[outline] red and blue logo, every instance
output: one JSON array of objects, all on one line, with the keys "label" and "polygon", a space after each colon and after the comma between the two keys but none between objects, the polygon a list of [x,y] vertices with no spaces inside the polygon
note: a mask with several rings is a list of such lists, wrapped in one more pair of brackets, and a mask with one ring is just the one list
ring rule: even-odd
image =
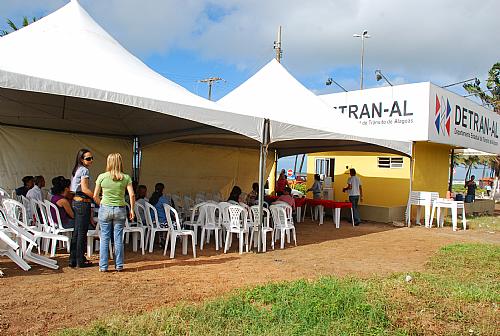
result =
[{"label": "red and blue logo", "polygon": [[434,123],[438,134],[450,136],[451,116],[451,107],[448,99],[441,97],[441,100],[436,94],[436,100],[435,119]]}]

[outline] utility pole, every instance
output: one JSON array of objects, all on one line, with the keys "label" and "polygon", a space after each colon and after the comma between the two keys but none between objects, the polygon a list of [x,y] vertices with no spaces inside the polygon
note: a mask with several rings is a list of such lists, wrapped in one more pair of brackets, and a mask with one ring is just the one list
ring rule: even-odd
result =
[{"label": "utility pole", "polygon": [[208,100],[213,100],[211,99],[212,95],[212,85],[218,81],[224,80],[222,78],[216,77],[211,77],[205,79],[199,80],[199,82],[208,84]]},{"label": "utility pole", "polygon": [[274,48],[276,51],[276,59],[280,64],[283,51],[282,50],[281,32],[282,28],[280,25],[278,31],[277,39],[278,40],[274,41]]}]

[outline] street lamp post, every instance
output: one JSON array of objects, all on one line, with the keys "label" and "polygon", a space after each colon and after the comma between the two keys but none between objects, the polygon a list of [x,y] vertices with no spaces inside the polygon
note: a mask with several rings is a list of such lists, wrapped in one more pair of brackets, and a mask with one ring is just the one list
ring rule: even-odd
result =
[{"label": "street lamp post", "polygon": [[360,84],[360,88],[362,91],[363,87],[363,83],[364,55],[364,39],[372,37],[369,35],[367,30],[365,30],[361,33],[363,34],[353,34],[353,37],[357,38],[361,38],[361,65]]}]

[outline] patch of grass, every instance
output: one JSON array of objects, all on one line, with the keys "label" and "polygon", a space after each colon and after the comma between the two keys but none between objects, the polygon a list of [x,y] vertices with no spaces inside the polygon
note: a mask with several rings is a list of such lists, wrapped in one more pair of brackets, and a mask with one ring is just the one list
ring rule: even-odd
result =
[{"label": "patch of grass", "polygon": [[[467,224],[468,228],[478,230],[496,231],[500,231],[500,217],[498,216],[475,216],[473,217],[467,218]],[[450,227],[451,226],[451,222],[449,222]],[[459,222],[459,226],[460,224],[462,222]]]},{"label": "patch of grass", "polygon": [[275,335],[456,335],[468,334],[497,335],[500,325],[498,318],[498,305],[500,301],[500,246],[483,244],[456,244],[442,248],[428,263],[424,272],[411,274],[413,280],[406,282],[404,273],[387,277],[362,280],[351,278],[340,279],[327,277],[312,281],[300,280],[291,282],[273,283],[253,288],[239,290],[217,299],[208,301],[200,305],[186,304],[163,308],[135,316],[121,316],[106,318],[87,328],[62,330],[57,334],[66,336],[81,335]]},{"label": "patch of grass", "polygon": [[386,311],[394,328],[402,328],[410,334],[462,335],[466,334],[497,335],[500,328],[500,322],[498,318],[498,305],[500,301],[500,246],[487,244],[454,244],[442,248],[427,264],[424,272],[411,274],[412,280],[407,283],[403,280],[405,275],[395,275],[372,283],[373,294],[376,298],[385,295],[391,296],[387,303]]}]

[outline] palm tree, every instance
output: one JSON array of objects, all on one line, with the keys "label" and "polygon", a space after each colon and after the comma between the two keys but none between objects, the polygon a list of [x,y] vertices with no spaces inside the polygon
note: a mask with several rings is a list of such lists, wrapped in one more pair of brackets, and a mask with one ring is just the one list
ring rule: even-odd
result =
[{"label": "palm tree", "polygon": [[[482,101],[483,105],[491,107],[496,113],[500,114],[500,62],[496,62],[488,72],[488,78],[486,81],[486,90],[480,87],[480,82],[477,78],[473,84],[464,84],[463,87],[470,95],[478,97]],[[495,179],[493,192],[493,196],[497,187],[500,175],[500,156],[491,159],[491,165],[495,173]]]},{"label": "palm tree", "polygon": [[31,22],[26,15],[25,17],[24,15],[22,23],[22,27],[18,27],[12,20],[8,19],[7,20],[7,25],[10,27],[11,31],[1,30],[0,31],[0,37],[8,34],[11,32],[16,31],[22,28],[27,26],[31,23],[36,22],[38,19],[35,17],[34,16],[31,20]]},{"label": "palm tree", "polygon": [[463,85],[464,89],[471,95],[478,97],[482,101],[484,105],[492,108],[495,112],[500,114],[500,62],[496,62],[488,72],[488,78],[486,82],[487,91],[480,87],[481,82],[478,78],[474,83],[467,83]]}]

